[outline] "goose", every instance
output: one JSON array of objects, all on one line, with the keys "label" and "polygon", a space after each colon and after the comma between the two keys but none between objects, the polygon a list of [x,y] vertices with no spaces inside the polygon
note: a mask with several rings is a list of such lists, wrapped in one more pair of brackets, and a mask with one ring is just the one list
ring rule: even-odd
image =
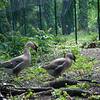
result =
[{"label": "goose", "polygon": [[0,66],[6,68],[11,69],[11,72],[17,76],[18,76],[19,73],[26,67],[30,66],[31,62],[31,54],[29,48],[30,47],[36,51],[37,53],[37,50],[38,46],[34,43],[30,41],[28,41],[25,45],[25,47],[22,55],[21,55],[17,57],[13,58],[10,60],[3,62],[0,63]]},{"label": "goose", "polygon": [[41,67],[46,70],[49,74],[55,78],[60,77],[58,76],[62,76],[61,75],[64,71],[70,67],[71,67],[73,59],[75,62],[76,57],[73,55],[75,54],[69,53],[63,58],[59,58],[52,61],[48,64],[44,66]]}]

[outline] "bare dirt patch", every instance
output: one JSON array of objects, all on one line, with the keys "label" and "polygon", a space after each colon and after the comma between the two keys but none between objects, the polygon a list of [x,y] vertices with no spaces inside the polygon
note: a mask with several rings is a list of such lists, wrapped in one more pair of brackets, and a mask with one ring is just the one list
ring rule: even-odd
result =
[{"label": "bare dirt patch", "polygon": [[83,49],[81,52],[81,54],[82,54],[88,57],[94,58],[96,61],[96,63],[95,63],[93,68],[92,79],[97,80],[99,81],[100,79],[100,48],[91,48],[87,49]]}]

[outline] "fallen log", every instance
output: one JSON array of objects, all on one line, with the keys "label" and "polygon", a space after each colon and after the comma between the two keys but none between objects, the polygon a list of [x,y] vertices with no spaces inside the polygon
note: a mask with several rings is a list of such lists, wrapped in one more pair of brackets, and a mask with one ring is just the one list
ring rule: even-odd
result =
[{"label": "fallen log", "polygon": [[0,90],[1,94],[6,97],[8,95],[14,96],[23,94],[24,93],[29,91],[29,90],[34,93],[44,91],[52,90],[52,88],[50,87],[35,87],[31,88],[23,87],[14,87],[11,85],[3,85]]},{"label": "fallen log", "polygon": [[[80,89],[71,89],[65,88],[61,88],[62,92],[61,95],[63,95],[63,91],[65,91],[72,97],[76,96],[81,97],[87,98],[88,97],[92,95],[89,91],[87,91]],[[41,96],[52,96],[52,94],[53,90],[47,90],[49,91],[44,91],[37,93],[36,94],[36,95]],[[35,97],[30,97],[33,98]]]},{"label": "fallen log", "polygon": [[19,87],[14,89],[25,90],[26,91],[31,90],[33,92],[38,92],[50,90],[53,88],[51,87],[35,87],[29,88],[23,87]]},{"label": "fallen log", "polygon": [[63,80],[57,80],[51,81],[47,83],[44,84],[43,87],[49,87],[58,88],[65,87],[67,85],[65,84],[70,85],[75,85],[79,82],[77,81],[65,79],[61,79]]},{"label": "fallen log", "polygon": [[[15,85],[9,84],[3,85],[1,86],[0,84],[0,90],[1,94],[5,97],[9,94],[11,96],[13,96],[20,95],[29,91],[29,90],[34,93],[39,93],[43,95],[44,93],[44,95],[49,94],[51,93],[47,91],[50,91],[48,90],[52,91],[54,87],[56,89],[61,88],[66,86],[66,84],[69,85],[77,85],[77,83],[82,82],[86,82],[100,84],[100,82],[94,81],[87,79],[82,79],[77,81],[75,80],[63,79],[61,80],[57,80],[51,81],[47,83],[46,83],[41,87],[34,87],[30,88],[24,87],[16,87]],[[89,96],[89,93],[88,92],[84,92],[84,90],[75,90],[77,89],[73,90],[69,89],[65,89],[66,93],[67,91],[69,95],[70,93],[72,97],[73,93],[75,96],[75,94],[79,96],[80,95],[81,97],[81,93],[87,93]]]},{"label": "fallen log", "polygon": [[43,87],[48,87],[59,88],[67,86],[66,85],[66,84],[69,85],[76,85],[81,82],[86,82],[91,83],[100,84],[100,82],[88,79],[83,79],[77,80],[63,79],[61,80],[57,80],[49,81],[49,82],[44,84]]},{"label": "fallen log", "polygon": [[82,82],[87,82],[91,83],[100,84],[100,82],[98,81],[87,79],[81,79],[77,81]]},{"label": "fallen log", "polygon": [[[0,91],[3,96],[5,97],[9,94],[11,96],[13,96],[20,95],[29,91],[30,89],[30,91],[39,95],[43,95],[41,96],[46,95],[51,95],[51,93],[53,90],[54,89],[51,87],[35,87],[31,88],[21,87],[16,87],[15,85],[15,87],[11,85],[4,85],[3,87],[2,85],[1,91]],[[89,96],[91,94],[87,91],[86,91],[79,89],[72,89],[62,88],[64,89],[61,88],[62,91],[66,91],[70,96],[83,96],[82,94],[87,94],[85,96]],[[54,87],[56,86],[54,84],[54,86],[52,87],[58,88],[56,87],[58,86]]]},{"label": "fallen log", "polygon": [[87,91],[80,89],[73,89],[63,88],[62,91],[66,91],[69,95],[73,97],[74,96],[84,97],[88,97],[92,95],[89,91]]},{"label": "fallen log", "polygon": [[[9,88],[5,86],[5,87],[4,89],[4,85],[1,92],[1,94],[5,97],[9,95],[10,96],[15,96],[20,95],[24,93],[27,93],[28,91],[29,90],[37,95],[34,96],[38,95],[39,96],[52,96],[52,92],[55,90],[51,87],[37,87],[29,88],[21,87],[23,88],[20,87],[16,88],[18,87],[13,88],[15,87],[11,88]],[[93,95],[88,91],[87,91],[80,89],[75,89],[61,88],[62,91],[66,91],[71,97],[75,96],[84,97],[90,97],[88,96]],[[31,97],[31,98],[35,98],[33,97],[35,96]]]}]

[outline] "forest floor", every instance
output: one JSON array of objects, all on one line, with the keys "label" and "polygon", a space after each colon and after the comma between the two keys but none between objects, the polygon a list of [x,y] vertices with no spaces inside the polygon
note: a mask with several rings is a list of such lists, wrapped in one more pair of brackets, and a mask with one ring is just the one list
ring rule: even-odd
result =
[{"label": "forest floor", "polygon": [[[94,58],[96,61],[96,62],[93,66],[93,70],[91,74],[91,79],[93,80],[100,81],[100,48],[92,48],[88,49],[83,49],[81,52],[81,54],[85,55],[85,56]],[[89,90],[94,92],[98,92],[100,95],[100,86],[92,86]],[[97,100],[99,100],[98,98]]]},{"label": "forest floor", "polygon": [[[100,48],[89,48],[87,49],[82,49],[80,52],[80,54],[90,58],[95,59],[95,61],[97,62],[93,63],[93,68],[91,72],[91,74],[90,72],[88,76],[88,73],[83,73],[83,77],[81,75],[81,78],[86,78],[89,79],[97,81],[100,81]],[[80,74],[75,72],[68,72],[70,73],[66,73],[66,77],[72,79],[72,80],[74,79],[78,80],[77,79],[76,77],[80,77]],[[89,89],[88,87],[88,90],[94,92],[95,93],[96,92],[100,94],[100,86],[91,85]],[[23,86],[30,86],[28,85],[32,86],[34,81],[34,84],[36,82],[36,84],[38,83],[38,84],[39,87],[39,84],[40,84],[42,83],[39,83],[38,82],[39,81],[35,82],[37,81],[35,80],[30,80],[32,81],[28,81],[28,84],[24,83],[26,84],[23,84]],[[45,97],[40,97],[39,100],[51,100],[51,97],[45,96],[47,97],[43,96]],[[89,100],[86,98],[79,98],[77,100]],[[75,99],[76,100],[74,97],[71,99],[74,100]],[[98,98],[97,100],[99,100]]]},{"label": "forest floor", "polygon": [[[54,59],[61,57],[64,57],[64,52],[65,54],[68,48],[69,51],[69,49],[73,51],[76,55],[76,61],[68,71],[65,71],[66,77],[67,78],[72,80],[76,80],[85,78],[97,81],[100,81],[100,48],[90,48],[84,49],[79,46],[85,42],[86,42],[86,44],[88,39],[89,43],[91,42],[91,38],[94,39],[94,37],[91,37],[92,35],[87,36],[89,37],[83,36],[79,36],[83,38],[80,38],[79,43],[78,45],[75,44],[74,35],[73,37],[71,36],[70,38],[66,37],[63,36],[59,38],[59,35],[57,39],[57,36],[54,41],[50,41],[49,45],[51,46],[49,47],[50,51],[47,53],[40,52],[42,51],[40,50],[35,56],[33,53],[32,57],[33,55],[32,61],[34,61],[32,65],[32,67],[29,67],[24,70],[23,69],[19,76],[19,77],[15,78],[17,77],[10,76],[4,73],[3,72],[2,70],[0,71],[2,78],[1,76],[1,81],[4,83],[9,83],[14,84],[19,87],[30,87],[28,88],[34,87],[38,87],[42,85],[46,82],[48,82],[47,79],[50,78],[50,77],[47,72],[43,69],[40,67],[43,66],[47,63],[48,63]],[[100,95],[100,86],[95,86],[91,85],[91,87],[87,89],[86,87],[83,88],[81,83],[81,85],[77,88],[80,88],[92,91],[95,92],[99,92]],[[51,100],[51,97],[42,97],[42,98],[38,100]],[[89,100],[87,99],[71,99],[74,100]],[[71,88],[76,87],[78,86],[74,86],[72,87],[68,86],[68,88]],[[48,49],[48,45],[47,48],[45,45],[45,49],[47,49]],[[61,99],[56,99],[59,100]],[[100,99],[96,99],[99,100],[100,100]],[[35,58],[35,62],[34,60]],[[3,73],[3,75],[1,74]],[[89,39],[90,38],[90,41]]]},{"label": "forest floor", "polygon": [[83,49],[81,52],[81,54],[85,55],[85,56],[94,58],[94,59],[98,62],[94,64],[93,68],[92,79],[94,79],[98,81],[100,81],[100,48],[92,48],[88,49]]},{"label": "forest floor", "polygon": [[[91,74],[91,76],[87,78],[90,78],[91,80],[100,81],[100,48],[89,48],[87,49],[83,49],[80,51],[80,55],[81,54],[87,57],[95,59],[96,63],[93,64],[93,68]],[[100,86],[91,85],[91,87],[87,90],[94,92],[94,93],[97,92],[100,94]],[[72,78],[73,76],[77,76],[80,74],[76,75],[75,74],[77,73],[72,72],[74,73],[70,73],[68,74],[67,72],[66,76],[69,78]],[[40,97],[39,100],[51,100],[51,97],[49,96],[43,96],[45,97]],[[77,100],[89,100],[88,98],[78,98]],[[76,98],[77,97],[74,97],[70,100],[76,100]],[[85,76],[89,76],[87,75],[89,74],[85,75]],[[93,100],[91,98],[90,100]],[[100,99],[95,99],[98,100]]]}]

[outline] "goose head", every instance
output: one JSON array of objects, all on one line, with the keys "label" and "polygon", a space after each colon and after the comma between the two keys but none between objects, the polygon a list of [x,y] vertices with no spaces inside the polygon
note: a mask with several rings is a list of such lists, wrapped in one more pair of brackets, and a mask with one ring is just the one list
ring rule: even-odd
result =
[{"label": "goose head", "polygon": [[65,56],[71,59],[72,60],[76,61],[76,58],[74,54],[73,53],[69,53]]},{"label": "goose head", "polygon": [[38,47],[34,42],[28,41],[30,42],[27,42],[25,46],[26,48],[30,47],[37,52]]}]

